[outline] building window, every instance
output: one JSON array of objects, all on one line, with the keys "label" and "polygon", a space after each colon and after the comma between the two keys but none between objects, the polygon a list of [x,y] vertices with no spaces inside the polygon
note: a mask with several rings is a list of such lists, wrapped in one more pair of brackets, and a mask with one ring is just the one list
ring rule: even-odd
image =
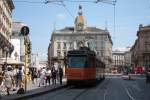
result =
[{"label": "building window", "polygon": [[63,49],[67,49],[67,46],[65,42],[64,41]]},{"label": "building window", "polygon": [[97,50],[97,46],[95,46],[95,50]]},{"label": "building window", "polygon": [[61,55],[61,51],[58,50],[57,52],[57,56],[60,57]]},{"label": "building window", "polygon": [[145,51],[150,51],[150,43],[149,42],[145,42]]},{"label": "building window", "polygon": [[98,53],[97,51],[97,55],[100,56],[101,56],[99,51]]},{"label": "building window", "polygon": [[104,52],[105,51],[101,50],[101,56],[104,56]]},{"label": "building window", "polygon": [[61,49],[61,43],[59,42],[57,42],[57,49]]},{"label": "building window", "polygon": [[72,42],[70,42],[69,45],[69,49],[72,49]]},{"label": "building window", "polygon": [[64,57],[65,57],[67,53],[66,52],[65,50],[64,52]]},{"label": "building window", "polygon": [[70,44],[69,49],[73,49],[74,45],[73,46],[73,42],[70,42]]},{"label": "building window", "polygon": [[101,41],[101,49],[104,49],[104,41]]}]

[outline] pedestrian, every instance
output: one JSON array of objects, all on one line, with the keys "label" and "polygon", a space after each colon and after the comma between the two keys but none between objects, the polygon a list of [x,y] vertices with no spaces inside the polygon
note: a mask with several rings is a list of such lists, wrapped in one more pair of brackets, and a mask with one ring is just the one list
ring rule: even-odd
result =
[{"label": "pedestrian", "polygon": [[0,72],[0,86],[3,80],[2,72]]},{"label": "pedestrian", "polygon": [[56,76],[56,81],[59,81],[58,68],[59,66],[57,62],[56,64],[55,62],[54,67],[55,71],[54,69]]},{"label": "pedestrian", "polygon": [[1,91],[5,91],[4,80],[4,72],[0,72],[0,87]]},{"label": "pedestrian", "polygon": [[36,67],[34,70],[34,77],[36,84],[37,82],[38,74],[37,69]]},{"label": "pedestrian", "polygon": [[51,72],[51,71],[48,67],[46,70],[46,86],[48,81],[49,85],[50,85]]},{"label": "pedestrian", "polygon": [[17,72],[16,79],[17,77],[17,85],[16,83],[17,87],[19,86],[19,88],[21,88],[23,84],[23,74],[22,67],[19,67],[18,71]]},{"label": "pedestrian", "polygon": [[31,73],[31,77],[33,85],[35,83],[35,79],[37,83],[37,69],[33,67]]},{"label": "pedestrian", "polygon": [[16,79],[17,73],[14,67],[12,70],[13,76],[12,83],[13,87],[13,91],[17,90],[16,89]]},{"label": "pedestrian", "polygon": [[8,67],[7,71],[5,73],[4,80],[4,84],[6,88],[7,94],[8,95],[10,95],[10,90],[12,86],[12,81],[13,73],[11,71],[11,67]]},{"label": "pedestrian", "polygon": [[58,71],[59,77],[59,81],[61,86],[62,84],[62,80],[63,74],[63,70],[60,65]]},{"label": "pedestrian", "polygon": [[0,87],[2,85],[4,77],[3,78],[3,74],[4,73],[0,72]]},{"label": "pedestrian", "polygon": [[52,83],[53,85],[56,84],[56,75],[57,73],[53,65],[51,70],[52,74]]},{"label": "pedestrian", "polygon": [[31,78],[33,84],[34,82],[34,68],[32,66],[31,73]]},{"label": "pedestrian", "polygon": [[45,68],[41,69],[40,74],[39,87],[42,85],[40,84],[44,85],[45,73],[45,69],[43,69]]}]

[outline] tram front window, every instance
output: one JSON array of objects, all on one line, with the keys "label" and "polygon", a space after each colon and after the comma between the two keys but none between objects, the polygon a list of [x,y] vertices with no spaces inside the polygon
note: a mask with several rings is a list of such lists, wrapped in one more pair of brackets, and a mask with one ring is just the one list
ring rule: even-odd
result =
[{"label": "tram front window", "polygon": [[68,67],[73,68],[81,68],[85,67],[86,62],[86,58],[83,56],[72,56],[68,58]]}]

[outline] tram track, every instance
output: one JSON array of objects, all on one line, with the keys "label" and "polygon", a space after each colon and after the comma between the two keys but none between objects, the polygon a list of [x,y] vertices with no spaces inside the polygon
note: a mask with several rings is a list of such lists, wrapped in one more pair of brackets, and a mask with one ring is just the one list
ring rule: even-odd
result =
[{"label": "tram track", "polygon": [[[92,90],[96,90],[96,93],[99,93],[100,91],[104,91],[104,100],[105,100],[105,97],[107,93],[107,87],[109,83],[110,79],[109,79],[102,81],[102,82],[97,84],[97,86],[90,88],[87,89],[81,92],[72,99],[72,100],[76,100],[80,97],[87,93],[88,93],[90,94]],[[87,94],[87,95],[88,95],[89,94]],[[94,99],[94,98],[93,97],[93,99]]]},{"label": "tram track", "polygon": [[97,93],[102,90],[104,90],[104,92],[107,88],[108,82],[109,84],[109,79],[105,80],[100,83],[97,83],[96,86],[92,87],[93,88],[88,88],[84,90],[74,97],[72,100],[76,100],[80,97],[87,93],[88,93],[93,90],[97,90]]},{"label": "tram track", "polygon": [[[89,92],[93,90],[97,90],[96,93],[99,93],[100,91],[104,91],[103,100],[106,100],[105,97],[107,94],[107,87],[109,83],[110,79],[106,79],[108,80],[105,80],[97,84],[97,86],[90,88],[84,90],[74,97],[72,100],[77,100],[78,99],[85,94],[88,93],[90,94],[92,92]],[[94,99],[94,98],[93,97],[93,99]]]},{"label": "tram track", "polygon": [[[99,83],[98,82],[96,86],[89,86],[91,87],[87,86],[89,87],[85,86],[87,87],[83,86],[84,87],[78,86],[67,86],[63,88],[56,91],[50,92],[48,93],[34,98],[34,97],[30,99],[27,100],[42,100],[40,99],[45,100],[49,100],[49,99],[53,100],[57,100],[57,98],[65,98],[64,100],[67,98],[69,100],[82,100],[80,99],[84,97],[84,95],[91,94],[93,90],[94,91],[98,92],[100,90],[98,89],[103,90],[107,88],[108,87],[104,85],[108,84],[108,80],[105,80],[103,81]],[[44,97],[49,97],[44,99],[43,99]]]},{"label": "tram track", "polygon": [[60,89],[58,90],[60,91],[54,91],[58,93],[54,93],[56,94],[50,96],[51,98],[55,97],[59,95],[61,95],[67,91],[73,88],[73,86],[66,86],[66,88]]},{"label": "tram track", "polygon": [[103,100],[106,100],[107,92],[107,90],[110,79],[108,79],[107,84],[106,82],[104,93]]},{"label": "tram track", "polygon": [[121,84],[123,87],[125,92],[130,99],[131,100],[136,100],[129,91],[130,91],[121,80]]},{"label": "tram track", "polygon": [[[61,96],[59,97],[60,99],[62,95],[63,96],[67,94],[72,92],[72,93],[75,93],[71,100],[76,100],[85,93],[89,91],[91,88],[83,87],[73,86],[69,86],[69,87],[62,91],[57,93],[54,95],[53,95],[49,97],[53,100],[53,96],[54,97],[58,96],[56,97]],[[79,92],[75,92],[77,90],[77,91],[81,91]],[[71,91],[75,91],[73,92]]]},{"label": "tram track", "polygon": [[[103,81],[99,83],[95,86],[86,87],[82,86],[77,86],[71,85],[73,86],[67,86],[56,91],[50,92],[46,94],[40,96],[36,98],[34,98],[34,97],[29,100],[50,100],[48,99],[53,100],[60,100],[60,99],[64,100],[68,99],[66,100],[84,100],[82,99],[91,100],[113,100],[111,99],[116,100],[120,100],[121,98],[125,100],[136,100],[133,96],[131,92],[130,88],[128,88],[124,82],[124,81],[119,78],[114,80],[115,79],[113,79],[108,78]],[[122,96],[120,97],[117,96]]]}]

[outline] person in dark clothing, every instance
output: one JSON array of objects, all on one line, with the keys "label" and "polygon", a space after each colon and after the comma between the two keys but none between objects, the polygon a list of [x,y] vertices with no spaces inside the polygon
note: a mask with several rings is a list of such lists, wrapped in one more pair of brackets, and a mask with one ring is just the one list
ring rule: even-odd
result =
[{"label": "person in dark clothing", "polygon": [[62,80],[63,74],[63,70],[60,65],[58,71],[60,84],[62,85]]},{"label": "person in dark clothing", "polygon": [[56,84],[56,71],[54,67],[53,66],[51,70],[52,76],[52,83],[55,84]]},{"label": "person in dark clothing", "polygon": [[51,70],[48,68],[47,68],[45,73],[46,77],[46,86],[48,82],[50,86],[51,73]]}]

